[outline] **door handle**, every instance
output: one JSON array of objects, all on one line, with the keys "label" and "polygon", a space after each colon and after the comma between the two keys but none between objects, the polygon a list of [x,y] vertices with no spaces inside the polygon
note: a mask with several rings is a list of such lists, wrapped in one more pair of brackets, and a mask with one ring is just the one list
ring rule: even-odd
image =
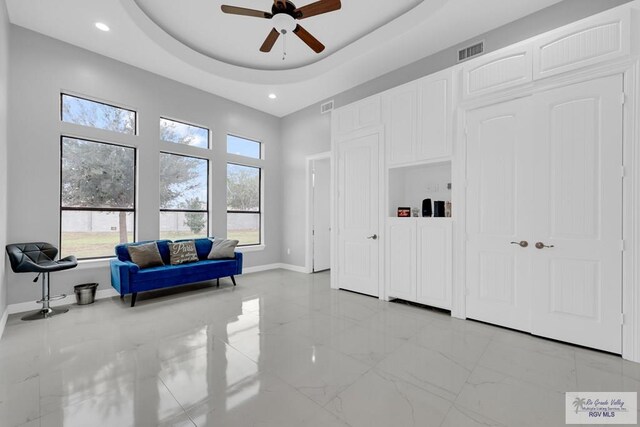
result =
[{"label": "door handle", "polygon": [[545,244],[541,242],[537,242],[535,245],[536,248],[539,249],[548,248],[552,248],[555,246],[553,245],[545,245]]},{"label": "door handle", "polygon": [[377,234],[373,234],[373,235],[367,237],[367,239],[370,239],[377,240],[378,237]]},{"label": "door handle", "polygon": [[514,244],[518,245],[523,248],[525,248],[529,245],[527,241],[523,240],[522,241],[516,242],[510,242],[510,244]]}]

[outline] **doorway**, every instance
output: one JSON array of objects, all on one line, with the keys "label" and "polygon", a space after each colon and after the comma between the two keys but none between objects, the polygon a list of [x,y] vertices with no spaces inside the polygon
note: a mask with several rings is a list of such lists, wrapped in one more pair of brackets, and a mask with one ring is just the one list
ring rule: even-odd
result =
[{"label": "doorway", "polygon": [[308,158],[309,206],[308,204],[309,220],[308,270],[313,273],[330,270],[330,255],[331,241],[330,237],[331,229],[330,219],[331,175],[331,162],[329,153],[325,153]]}]

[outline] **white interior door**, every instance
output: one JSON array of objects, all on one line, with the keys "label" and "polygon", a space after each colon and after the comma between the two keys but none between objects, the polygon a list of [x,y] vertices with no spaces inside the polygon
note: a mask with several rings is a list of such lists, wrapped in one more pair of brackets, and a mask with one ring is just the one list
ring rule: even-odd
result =
[{"label": "white interior door", "polygon": [[313,195],[312,226],[313,248],[313,272],[323,271],[330,268],[330,158],[313,160],[313,178],[312,183]]},{"label": "white interior door", "polygon": [[379,296],[379,245],[377,237],[379,230],[379,145],[380,135],[379,131],[359,132],[338,142],[338,287],[374,296]]},{"label": "white interior door", "polygon": [[[536,220],[535,239],[532,245],[533,274],[532,333],[621,354],[622,252],[622,128],[623,109],[620,99],[623,89],[622,75],[618,75],[549,91],[535,96],[536,136],[535,177],[536,182],[535,213]],[[537,241],[549,247],[539,249],[534,246]]]},{"label": "white interior door", "polygon": [[466,303],[467,317],[526,331],[530,330],[530,297],[531,277],[529,247],[518,242],[527,242],[533,234],[531,207],[532,182],[531,141],[531,105],[528,97],[471,111],[467,114],[467,216],[467,294]]}]

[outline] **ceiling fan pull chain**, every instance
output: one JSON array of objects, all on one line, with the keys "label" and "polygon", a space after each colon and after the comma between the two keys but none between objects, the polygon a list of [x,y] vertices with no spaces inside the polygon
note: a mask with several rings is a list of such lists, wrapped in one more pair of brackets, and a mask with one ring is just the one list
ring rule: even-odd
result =
[{"label": "ceiling fan pull chain", "polygon": [[283,36],[283,55],[282,60],[284,61],[286,58],[286,33],[284,33]]}]

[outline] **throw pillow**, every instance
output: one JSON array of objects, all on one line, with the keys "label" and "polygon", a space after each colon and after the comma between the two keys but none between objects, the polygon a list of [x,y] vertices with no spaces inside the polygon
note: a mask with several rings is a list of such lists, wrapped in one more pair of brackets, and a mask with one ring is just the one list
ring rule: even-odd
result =
[{"label": "throw pillow", "polygon": [[235,249],[239,242],[238,240],[220,239],[215,239],[212,244],[212,247],[207,259],[224,259],[235,258]]},{"label": "throw pillow", "polygon": [[199,261],[195,245],[195,241],[190,241],[171,243],[168,244],[170,253],[170,261],[171,265],[176,265],[186,263]]},{"label": "throw pillow", "polygon": [[141,269],[164,265],[164,263],[159,252],[158,247],[156,242],[152,242],[150,243],[128,246],[128,251],[132,261],[140,267]]}]

